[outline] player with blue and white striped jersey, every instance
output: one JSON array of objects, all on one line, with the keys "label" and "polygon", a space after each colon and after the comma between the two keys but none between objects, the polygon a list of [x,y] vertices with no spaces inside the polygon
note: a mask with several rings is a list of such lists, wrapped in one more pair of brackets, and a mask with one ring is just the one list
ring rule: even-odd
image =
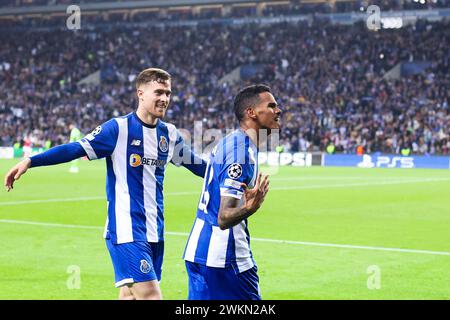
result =
[{"label": "player with blue and white striped jersey", "polygon": [[269,181],[267,176],[263,177],[258,171],[258,144],[263,142],[261,129],[269,131],[279,128],[280,109],[268,87],[263,85],[253,85],[240,91],[234,101],[234,110],[241,127],[220,141],[210,154],[204,179],[203,190],[199,203],[196,218],[185,249],[184,258],[189,278],[189,299],[200,300],[234,299],[253,300],[261,299],[256,265],[251,252],[247,218],[257,211],[269,190]]},{"label": "player with blue and white striped jersey", "polygon": [[99,126],[90,134],[78,141],[53,148],[41,154],[25,159],[9,171],[4,180],[8,191],[13,188],[13,184],[28,168],[67,162],[86,155],[90,160],[106,158],[107,173],[106,186],[108,214],[104,235],[115,271],[116,286],[120,288],[119,299],[158,299],[162,297],[159,286],[164,248],[164,218],[163,185],[166,166],[170,161],[178,166],[182,165],[197,175],[203,177],[206,169],[206,163],[192,152],[184,142],[174,125],[162,121],[170,101],[171,89],[171,76],[162,69],[150,68],[141,72],[136,79],[136,90],[139,103],[137,110],[125,116],[112,119]]}]

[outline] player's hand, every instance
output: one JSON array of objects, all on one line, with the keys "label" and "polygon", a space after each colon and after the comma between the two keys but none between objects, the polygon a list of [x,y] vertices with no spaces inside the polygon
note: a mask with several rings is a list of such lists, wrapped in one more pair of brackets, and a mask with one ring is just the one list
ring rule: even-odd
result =
[{"label": "player's hand", "polygon": [[255,185],[252,189],[248,188],[246,184],[244,183],[241,184],[244,189],[245,208],[252,214],[257,211],[264,201],[265,197],[269,190],[269,176],[267,175],[263,177],[260,172],[256,180]]},{"label": "player's hand", "polygon": [[8,192],[13,188],[14,181],[19,180],[20,177],[27,171],[31,164],[31,162],[30,158],[26,158],[17,164],[5,175],[4,182],[5,187]]}]

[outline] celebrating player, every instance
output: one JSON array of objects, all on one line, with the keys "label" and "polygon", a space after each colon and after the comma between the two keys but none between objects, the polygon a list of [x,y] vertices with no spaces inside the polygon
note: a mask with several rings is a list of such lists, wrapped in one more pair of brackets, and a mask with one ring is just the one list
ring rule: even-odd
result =
[{"label": "celebrating player", "polygon": [[197,216],[188,240],[184,255],[189,279],[189,299],[198,300],[216,299],[235,300],[261,300],[257,270],[250,248],[250,238],[247,226],[247,218],[256,212],[263,202],[269,190],[269,178],[258,173],[258,145],[263,142],[263,130],[279,129],[279,120],[281,111],[269,88],[263,85],[254,85],[245,88],[238,93],[234,101],[234,111],[241,127],[217,143],[210,156],[205,175],[202,194],[198,205]]},{"label": "celebrating player", "polygon": [[92,160],[106,157],[107,175],[106,189],[108,204],[108,216],[104,234],[115,272],[115,285],[120,288],[119,299],[162,299],[159,285],[164,247],[163,184],[166,166],[169,161],[177,165],[182,165],[197,175],[203,177],[207,165],[186,146],[174,125],[162,121],[169,104],[171,93],[171,77],[166,71],[154,68],[143,70],[136,78],[136,90],[138,101],[138,107],[136,111],[125,116],[109,120],[79,141],[55,147],[41,154],[25,159],[10,170],[5,177],[5,186],[9,192],[13,187],[14,181],[19,179],[29,168],[63,163],[85,156]]}]

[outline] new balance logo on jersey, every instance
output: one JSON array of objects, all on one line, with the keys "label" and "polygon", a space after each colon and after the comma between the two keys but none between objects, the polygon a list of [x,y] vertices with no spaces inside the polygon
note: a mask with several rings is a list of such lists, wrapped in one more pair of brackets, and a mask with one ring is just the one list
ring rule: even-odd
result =
[{"label": "new balance logo on jersey", "polygon": [[133,139],[131,143],[131,146],[140,146],[141,144],[141,140]]},{"label": "new balance logo on jersey", "polygon": [[137,167],[141,165],[148,165],[160,167],[164,167],[168,161],[159,159],[154,159],[143,157],[137,154],[131,154],[130,156],[129,163],[131,167]]}]

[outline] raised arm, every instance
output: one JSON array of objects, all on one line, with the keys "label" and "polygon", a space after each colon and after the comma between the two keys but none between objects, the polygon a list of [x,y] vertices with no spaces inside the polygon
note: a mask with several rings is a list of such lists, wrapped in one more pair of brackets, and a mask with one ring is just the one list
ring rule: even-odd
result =
[{"label": "raised arm", "polygon": [[256,212],[262,204],[269,189],[269,183],[268,176],[261,177],[263,176],[260,172],[256,180],[254,188],[250,189],[245,183],[241,184],[244,189],[243,195],[244,197],[244,203],[240,206],[240,199],[230,196],[221,196],[221,202],[218,217],[218,222],[220,229],[224,230],[233,227]]}]

